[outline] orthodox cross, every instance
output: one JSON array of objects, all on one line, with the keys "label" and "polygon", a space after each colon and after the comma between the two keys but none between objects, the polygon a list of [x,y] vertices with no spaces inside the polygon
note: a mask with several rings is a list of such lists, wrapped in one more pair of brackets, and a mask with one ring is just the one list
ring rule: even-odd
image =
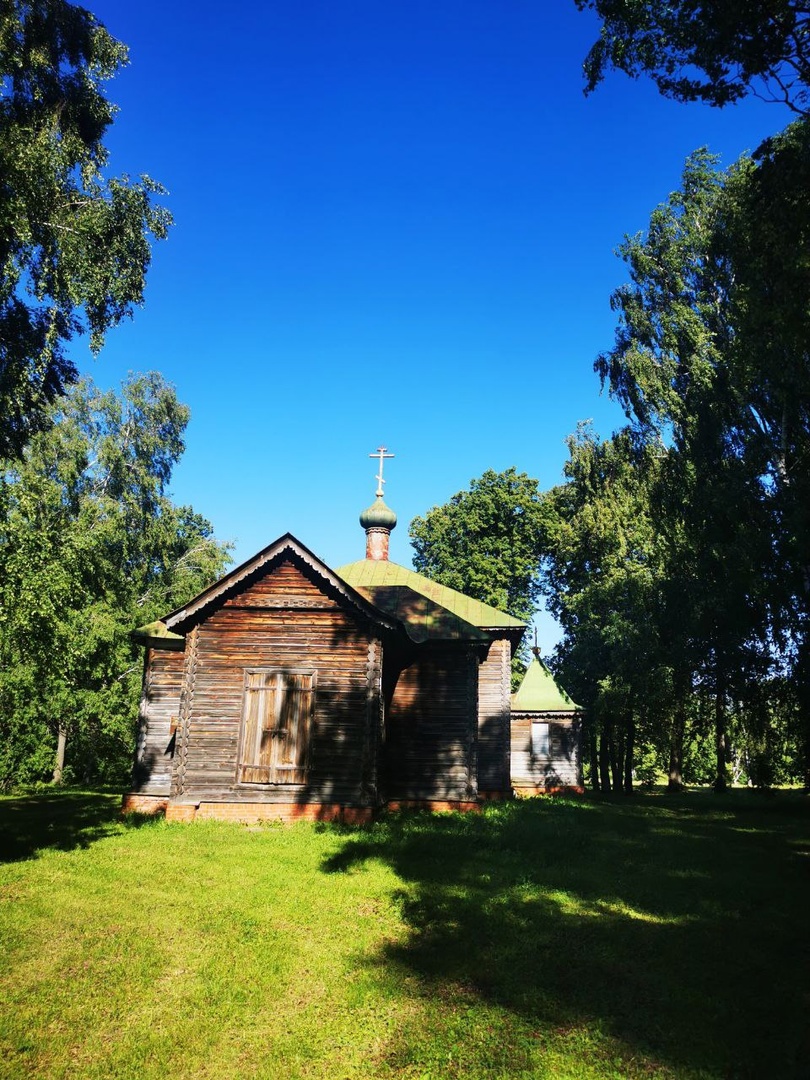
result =
[{"label": "orthodox cross", "polygon": [[376,496],[383,497],[383,486],[385,482],[383,478],[383,471],[384,459],[395,458],[395,454],[389,454],[384,446],[380,446],[376,452],[369,455],[370,458],[379,458],[379,473],[375,477],[378,482],[378,487],[376,492]]}]

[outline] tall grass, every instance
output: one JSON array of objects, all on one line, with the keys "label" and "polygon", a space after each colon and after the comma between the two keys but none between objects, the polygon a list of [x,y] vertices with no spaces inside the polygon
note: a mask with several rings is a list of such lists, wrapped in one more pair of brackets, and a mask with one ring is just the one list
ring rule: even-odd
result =
[{"label": "tall grass", "polygon": [[641,796],[631,801],[533,800],[500,805],[472,815],[399,814],[364,829],[304,825],[256,828],[210,822],[188,826],[117,815],[117,798],[90,793],[0,800],[0,1031],[0,1076],[4,1078],[184,1080],[341,1077],[459,1078],[496,1077],[804,1077],[809,1075],[810,807],[800,796],[781,793],[769,801],[735,791],[729,795]]}]

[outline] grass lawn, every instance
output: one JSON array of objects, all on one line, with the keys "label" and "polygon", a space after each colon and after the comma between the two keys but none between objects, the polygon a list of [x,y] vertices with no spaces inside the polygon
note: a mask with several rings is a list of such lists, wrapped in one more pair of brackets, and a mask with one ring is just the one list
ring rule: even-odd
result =
[{"label": "grass lawn", "polygon": [[0,800],[0,1078],[217,1080],[317,1078],[676,1077],[809,1077],[810,1064],[810,801],[792,792],[765,798],[745,792],[638,796],[632,800],[529,800],[488,807],[480,815],[399,814],[363,830],[309,825],[255,828],[210,822],[185,825],[118,815],[116,795],[70,792]]}]

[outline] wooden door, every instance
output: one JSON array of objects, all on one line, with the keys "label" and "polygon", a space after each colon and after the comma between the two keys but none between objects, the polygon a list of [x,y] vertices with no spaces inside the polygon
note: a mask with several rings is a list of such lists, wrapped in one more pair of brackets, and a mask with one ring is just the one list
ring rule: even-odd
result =
[{"label": "wooden door", "polygon": [[306,778],[314,698],[314,673],[310,671],[290,670],[251,670],[246,673],[242,747],[240,758],[240,780],[245,783],[302,784]]}]

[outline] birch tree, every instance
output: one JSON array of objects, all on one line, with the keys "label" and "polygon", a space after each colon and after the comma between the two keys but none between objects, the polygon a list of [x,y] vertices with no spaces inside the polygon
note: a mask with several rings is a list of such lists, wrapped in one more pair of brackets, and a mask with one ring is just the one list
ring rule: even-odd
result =
[{"label": "birch tree", "polygon": [[107,332],[143,302],[152,239],[165,238],[171,221],[168,211],[154,201],[164,192],[150,177],[110,176],[105,139],[117,110],[104,94],[104,86],[127,62],[127,47],[115,40],[89,11],[62,0],[6,0],[0,7],[0,459],[19,455],[31,436],[47,422],[48,408],[79,376],[67,347],[73,338],[86,333],[93,353],[99,352]]},{"label": "birch tree", "polygon": [[142,666],[141,650],[131,642],[130,632],[185,601],[218,576],[226,565],[228,548],[214,538],[210,524],[190,507],[176,506],[167,495],[172,469],[181,456],[188,411],[160,376],[154,373],[130,378],[120,394],[99,392],[86,380],[73,387],[50,418],[49,427],[33,437],[22,458],[6,463],[0,486],[0,785],[61,776],[66,763],[78,779],[121,779],[131,759]]}]

